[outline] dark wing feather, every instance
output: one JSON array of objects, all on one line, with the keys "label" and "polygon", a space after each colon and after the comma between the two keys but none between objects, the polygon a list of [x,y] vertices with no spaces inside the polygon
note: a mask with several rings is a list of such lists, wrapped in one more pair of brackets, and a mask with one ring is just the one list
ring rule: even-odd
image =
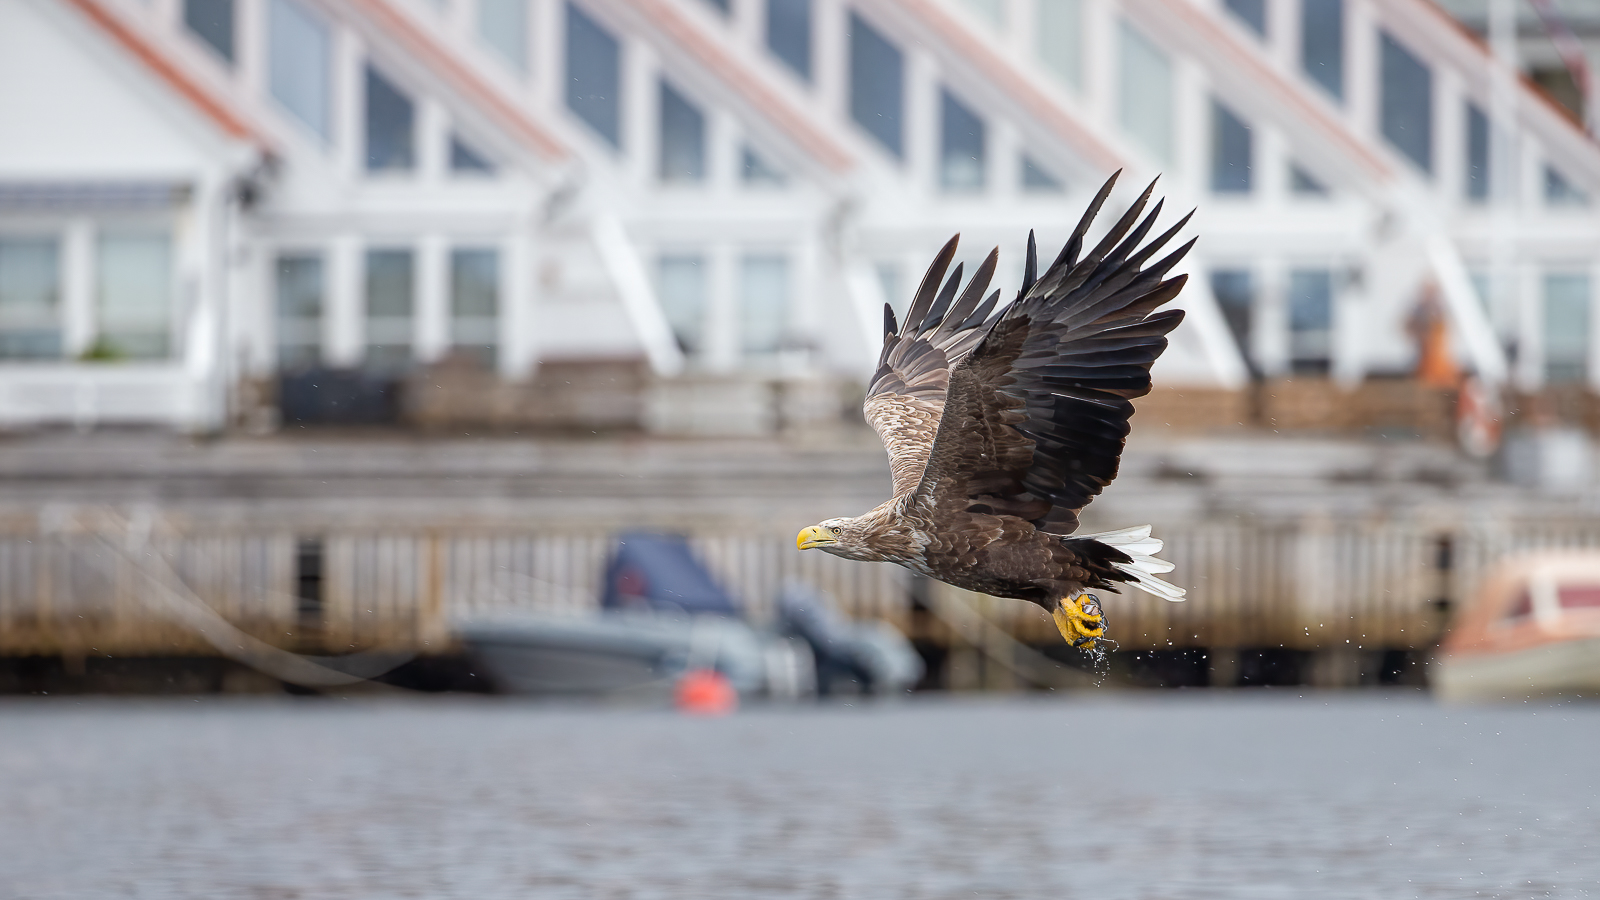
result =
[{"label": "dark wing feather", "polygon": [[1077,529],[1078,513],[1116,476],[1133,409],[1131,400],[1150,392],[1150,367],[1167,346],[1167,335],[1182,321],[1182,310],[1155,311],[1178,294],[1187,276],[1165,277],[1192,245],[1193,240],[1144,269],[1140,267],[1170,241],[1188,218],[1141,247],[1162,208],[1160,202],[1141,220],[1153,183],[1100,242],[1079,261],[1085,232],[1116,180],[1115,174],[1097,196],[1054,264],[1036,281],[1028,265],[1023,294],[988,326],[981,341],[952,368],[937,436],[918,489],[918,501],[936,510],[961,510],[1020,517],[1047,531],[1065,534]]},{"label": "dark wing feather", "polygon": [[890,453],[896,495],[912,490],[919,483],[943,408],[951,368],[981,340],[998,299],[998,291],[983,299],[998,262],[998,250],[990,253],[958,296],[963,268],[960,264],[945,278],[960,238],[955,236],[942,248],[927,272],[902,323],[897,324],[891,310],[885,308],[886,335],[879,366],[869,387],[863,411]]}]

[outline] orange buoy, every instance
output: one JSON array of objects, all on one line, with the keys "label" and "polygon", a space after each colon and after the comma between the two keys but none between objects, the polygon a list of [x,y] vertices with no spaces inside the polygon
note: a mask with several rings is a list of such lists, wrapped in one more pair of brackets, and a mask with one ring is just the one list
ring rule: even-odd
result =
[{"label": "orange buoy", "polygon": [[680,679],[675,690],[675,705],[682,712],[693,715],[720,716],[734,712],[738,703],[737,692],[724,674],[712,669],[697,669],[686,672]]}]

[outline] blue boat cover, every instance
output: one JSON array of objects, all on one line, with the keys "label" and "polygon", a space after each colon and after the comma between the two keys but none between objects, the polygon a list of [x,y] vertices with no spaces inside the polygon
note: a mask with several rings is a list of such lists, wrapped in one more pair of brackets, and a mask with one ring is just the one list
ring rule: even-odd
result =
[{"label": "blue boat cover", "polygon": [[694,614],[718,614],[736,617],[741,613],[730,595],[717,584],[690,551],[687,542],[682,536],[644,532],[622,534],[607,569],[602,598],[602,608],[648,611],[682,611]]}]

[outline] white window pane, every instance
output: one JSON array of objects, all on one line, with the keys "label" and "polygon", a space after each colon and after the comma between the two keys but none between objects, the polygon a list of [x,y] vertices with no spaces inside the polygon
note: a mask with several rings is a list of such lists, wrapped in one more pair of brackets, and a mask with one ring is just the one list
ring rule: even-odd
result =
[{"label": "white window pane", "polygon": [[665,81],[661,81],[660,88],[659,177],[665,182],[696,183],[704,180],[706,131],[704,114],[697,107]]},{"label": "white window pane", "polygon": [[569,2],[566,6],[566,101],[569,108],[613,146],[620,147],[620,47],[616,38],[581,11],[576,4]]},{"label": "white window pane", "polygon": [[1291,270],[1289,284],[1290,350],[1293,372],[1305,374],[1326,374],[1330,368],[1332,345],[1333,280],[1331,271],[1324,269]]},{"label": "white window pane", "polygon": [[677,255],[660,258],[658,265],[658,293],[663,313],[684,354],[694,355],[703,348],[703,330],[707,293],[707,281],[704,259],[697,255]]},{"label": "white window pane", "polygon": [[410,250],[374,250],[368,252],[366,258],[366,368],[379,371],[395,371],[409,366],[412,358],[414,293],[414,274],[413,255]]},{"label": "white window pane", "polygon": [[1580,273],[1547,274],[1544,279],[1544,324],[1543,335],[1546,379],[1552,382],[1583,381],[1587,375],[1589,350],[1590,289],[1588,276]]},{"label": "white window pane", "polygon": [[231,63],[235,56],[235,0],[183,0],[183,21],[190,31],[213,49],[225,60]]},{"label": "white window pane", "polygon": [[746,144],[742,149],[741,159],[742,165],[742,181],[746,186],[775,188],[783,186],[786,182],[784,174],[769,163],[764,156]]},{"label": "white window pane", "polygon": [[896,157],[903,156],[902,121],[904,78],[903,55],[898,47],[852,12],[849,19],[850,35],[850,101],[852,118]]},{"label": "white window pane", "polygon": [[285,108],[324,139],[329,136],[329,96],[331,43],[327,27],[296,0],[272,0],[269,12],[269,76],[271,93]]},{"label": "white window pane", "polygon": [[527,0],[478,0],[478,28],[480,36],[506,60],[518,69],[525,69],[527,64]]},{"label": "white window pane", "polygon": [[743,353],[751,355],[766,355],[776,353],[782,346],[787,330],[789,299],[789,265],[785,256],[747,256],[741,260],[741,314],[740,318]]},{"label": "white window pane", "polygon": [[473,360],[485,368],[494,369],[498,354],[498,314],[500,306],[499,253],[491,248],[453,249],[451,256],[451,333],[452,353],[455,357]]},{"label": "white window pane", "polygon": [[105,356],[133,358],[162,358],[170,353],[172,295],[171,251],[169,237],[164,234],[107,234],[100,238],[97,271],[98,288],[99,338],[97,349]]},{"label": "white window pane", "polygon": [[366,95],[365,124],[366,150],[366,168],[370,171],[407,171],[415,165],[415,111],[411,99],[371,66],[367,66],[365,79]]},{"label": "white window pane", "polygon": [[59,304],[60,300],[59,250],[54,238],[0,238],[0,359],[43,359],[60,357],[62,350]]},{"label": "white window pane", "polygon": [[1004,25],[1004,5],[1003,0],[964,0],[967,7],[995,26],[1000,27]]},{"label": "white window pane", "polygon": [[955,192],[981,191],[985,185],[985,123],[947,90],[941,89],[941,138],[940,183],[943,190]]},{"label": "white window pane", "polygon": [[766,0],[766,38],[769,49],[798,75],[807,80],[811,77],[812,0]]},{"label": "white window pane", "polygon": [[1342,99],[1344,82],[1343,75],[1344,25],[1343,0],[1301,0],[1301,63],[1303,71],[1316,83],[1320,85],[1336,99]]},{"label": "white window pane", "polygon": [[1038,0],[1036,20],[1037,50],[1040,59],[1045,65],[1073,87],[1082,87],[1082,0]]},{"label": "white window pane", "polygon": [[1381,94],[1380,123],[1382,132],[1392,145],[1413,161],[1425,172],[1432,172],[1432,89],[1431,70],[1402,44],[1386,32],[1381,32]]},{"label": "white window pane", "polygon": [[313,367],[321,361],[321,340],[324,296],[324,268],[321,256],[314,254],[293,254],[279,257],[276,270],[278,362],[280,369],[291,370]]},{"label": "white window pane", "polygon": [[1213,98],[1212,105],[1212,161],[1211,184],[1214,193],[1250,193],[1252,186],[1252,129],[1223,104]]},{"label": "white window pane", "polygon": [[1119,96],[1120,120],[1125,130],[1161,162],[1170,162],[1173,137],[1173,94],[1171,64],[1166,54],[1124,20],[1120,25]]},{"label": "white window pane", "polygon": [[1266,5],[1265,0],[1225,0],[1225,7],[1242,23],[1258,35],[1265,36],[1266,32]]}]

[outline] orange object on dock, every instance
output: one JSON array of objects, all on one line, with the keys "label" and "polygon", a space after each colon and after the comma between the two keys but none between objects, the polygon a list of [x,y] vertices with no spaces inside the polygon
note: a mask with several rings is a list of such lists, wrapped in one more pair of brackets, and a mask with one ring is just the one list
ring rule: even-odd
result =
[{"label": "orange object on dock", "polygon": [[675,693],[675,705],[682,712],[693,715],[720,716],[734,712],[738,704],[738,694],[726,676],[714,669],[694,669],[685,673],[679,681]]}]

